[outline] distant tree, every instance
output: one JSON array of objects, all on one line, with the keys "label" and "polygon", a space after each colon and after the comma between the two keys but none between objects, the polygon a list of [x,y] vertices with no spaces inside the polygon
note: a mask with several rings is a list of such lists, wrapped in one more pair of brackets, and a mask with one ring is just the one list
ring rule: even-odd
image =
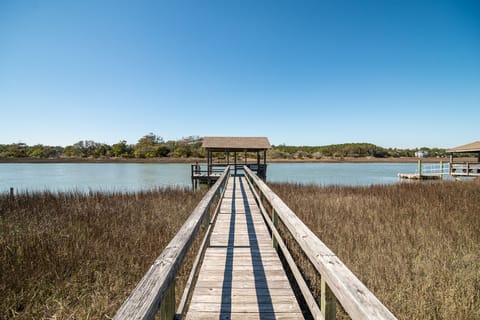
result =
[{"label": "distant tree", "polygon": [[187,141],[183,140],[179,141],[178,140],[176,144],[175,145],[175,149],[173,153],[173,156],[176,157],[190,157],[192,154],[191,146],[189,145]]},{"label": "distant tree", "polygon": [[45,146],[41,144],[38,144],[33,146],[29,146],[27,149],[27,153],[28,157],[37,158],[55,158],[60,156],[63,152],[63,148],[61,147]]},{"label": "distant tree", "polygon": [[133,154],[133,147],[127,144],[125,140],[123,140],[118,143],[112,145],[110,151],[111,156],[116,157],[131,157]]},{"label": "distant tree", "polygon": [[75,145],[65,147],[64,151],[64,155],[68,157],[84,157],[82,158],[91,157],[96,158],[101,157],[105,157],[109,156],[109,153],[111,148],[109,145],[102,143],[98,143],[94,141],[90,140],[83,140],[73,144]]},{"label": "distant tree", "polygon": [[154,134],[155,133],[150,133],[140,138],[135,147],[134,153],[135,157],[140,158],[145,158],[158,157],[165,154],[166,150],[161,146],[165,144],[164,143],[163,138]]},{"label": "distant tree", "polygon": [[0,157],[5,158],[20,158],[27,157],[28,155],[28,146],[24,143],[18,143],[14,144],[2,145],[2,147],[0,150]]},{"label": "distant tree", "polygon": [[170,154],[175,157],[205,157],[205,151],[201,148],[202,144],[202,139],[197,136],[188,136],[190,137],[185,137],[175,142],[173,152]]}]

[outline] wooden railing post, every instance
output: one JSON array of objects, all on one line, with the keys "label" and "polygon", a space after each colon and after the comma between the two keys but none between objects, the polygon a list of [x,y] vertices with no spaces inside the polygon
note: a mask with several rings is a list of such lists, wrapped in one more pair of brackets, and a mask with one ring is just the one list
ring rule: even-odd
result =
[{"label": "wooden railing post", "polygon": [[336,299],[334,294],[326,283],[323,277],[321,277],[321,287],[320,304],[320,308],[325,320],[331,320],[336,319]]},{"label": "wooden railing post", "polygon": [[207,211],[207,215],[206,213],[203,219],[202,224],[205,230],[208,228],[211,218],[211,203],[210,203],[206,211]]},{"label": "wooden railing post", "polygon": [[[272,205],[271,210],[272,223],[276,231],[277,230],[278,232],[278,215]],[[272,245],[275,250],[278,251],[278,241],[272,231]]]},{"label": "wooden railing post", "polygon": [[164,299],[161,303],[159,312],[161,320],[171,320],[175,319],[176,312],[175,301],[175,282],[174,280],[168,289],[166,295]]}]

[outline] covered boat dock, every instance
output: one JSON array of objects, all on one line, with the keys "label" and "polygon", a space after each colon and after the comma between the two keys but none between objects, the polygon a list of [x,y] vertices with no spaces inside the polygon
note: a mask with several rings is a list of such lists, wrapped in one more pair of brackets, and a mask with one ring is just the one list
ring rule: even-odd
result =
[{"label": "covered boat dock", "polygon": [[[467,176],[480,177],[480,140],[475,142],[471,143],[457,147],[447,150],[450,156],[449,174],[454,177],[463,177]],[[476,155],[474,161],[455,161],[454,154],[460,154],[465,155],[467,154],[472,155]]]},{"label": "covered boat dock", "polygon": [[[193,188],[196,189],[199,184],[206,184],[211,185],[217,181],[227,166],[229,166],[233,175],[243,174],[243,167],[246,166],[262,179],[266,180],[267,169],[266,154],[267,150],[271,148],[270,142],[267,137],[204,137],[202,147],[206,149],[207,153],[207,162],[205,167],[197,163],[192,165],[191,175]],[[242,159],[238,158],[242,155]],[[254,160],[252,162],[252,155]]]}]

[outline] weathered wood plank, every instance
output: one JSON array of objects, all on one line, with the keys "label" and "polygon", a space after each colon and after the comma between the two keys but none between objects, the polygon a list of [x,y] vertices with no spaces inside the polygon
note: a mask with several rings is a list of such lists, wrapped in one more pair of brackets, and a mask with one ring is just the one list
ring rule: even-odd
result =
[{"label": "weathered wood plank", "polygon": [[[237,176],[235,184],[230,182],[234,178],[229,179],[229,187],[220,205],[220,211],[210,239],[210,247],[206,250],[186,319],[234,319],[238,317],[243,319],[303,319],[299,306],[279,258],[271,244],[271,238],[260,211],[245,179],[240,180]],[[278,314],[285,315],[280,318]],[[246,195],[246,199],[241,198]]]},{"label": "weathered wood plank", "polygon": [[[233,274],[233,271],[229,279],[232,283],[243,282],[252,282],[256,284],[263,283],[267,284],[274,281],[288,281],[288,280],[284,272],[281,274],[272,274],[268,271],[265,271],[265,275],[260,279],[258,279],[258,273],[252,272],[250,275],[244,272]],[[203,272],[202,277],[202,281],[219,281],[223,282],[225,278],[224,274],[214,273],[216,274],[208,273]]]},{"label": "weathered wood plank", "polygon": [[[274,290],[271,290],[267,288],[259,288],[256,290],[252,290],[248,288],[232,288],[230,292],[230,296],[247,296],[251,295],[256,296],[293,296],[293,291],[289,288],[278,288]],[[213,287],[196,287],[195,290],[196,295],[200,295],[201,296],[206,295],[217,296],[221,296],[223,288]]]},{"label": "weathered wood plank", "polygon": [[228,304],[262,304],[275,303],[290,304],[295,301],[295,295],[279,295],[275,296],[269,295],[261,295],[259,296],[255,294],[249,295],[227,295],[223,296],[219,295],[208,295],[197,295],[192,298],[192,303],[212,303],[221,304],[219,303]]},{"label": "weathered wood plank", "polygon": [[297,304],[291,302],[278,302],[274,303],[271,300],[268,304],[267,302],[261,303],[256,302],[252,303],[231,303],[231,304],[220,302],[222,303],[207,303],[209,302],[191,303],[189,310],[191,312],[229,312],[233,313],[250,312],[260,312],[258,313],[266,312],[283,313],[287,312],[292,313],[296,312],[300,313],[301,312]]},{"label": "weathered wood plank", "polygon": [[197,312],[194,314],[188,314],[186,318],[188,320],[213,320],[211,319],[220,320],[296,320],[305,319],[301,313],[239,313],[234,313],[224,314],[217,312]]},{"label": "weathered wood plank", "polygon": [[[196,287],[217,288],[221,288],[228,289],[232,288],[249,289],[267,289],[271,290],[276,289],[286,289],[291,288],[290,283],[287,281],[278,280],[272,281],[246,281],[242,282],[240,281],[229,283],[227,283],[223,280],[213,281],[204,280],[200,278],[197,282]],[[194,293],[195,296],[195,290]]]}]

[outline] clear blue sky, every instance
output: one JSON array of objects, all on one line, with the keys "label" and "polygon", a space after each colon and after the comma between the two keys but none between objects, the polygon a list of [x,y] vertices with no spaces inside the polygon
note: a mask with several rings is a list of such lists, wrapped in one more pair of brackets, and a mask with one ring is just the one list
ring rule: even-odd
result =
[{"label": "clear blue sky", "polygon": [[383,0],[375,1],[284,1],[280,0],[156,1],[34,1],[0,0],[0,143],[24,142],[28,144],[67,145],[86,139],[113,144],[123,139],[133,144],[143,135],[153,132],[167,139],[178,139],[184,136],[268,136],[272,144],[313,145],[352,142],[369,142],[386,147],[450,147],[480,140],[480,1],[426,1]]}]

